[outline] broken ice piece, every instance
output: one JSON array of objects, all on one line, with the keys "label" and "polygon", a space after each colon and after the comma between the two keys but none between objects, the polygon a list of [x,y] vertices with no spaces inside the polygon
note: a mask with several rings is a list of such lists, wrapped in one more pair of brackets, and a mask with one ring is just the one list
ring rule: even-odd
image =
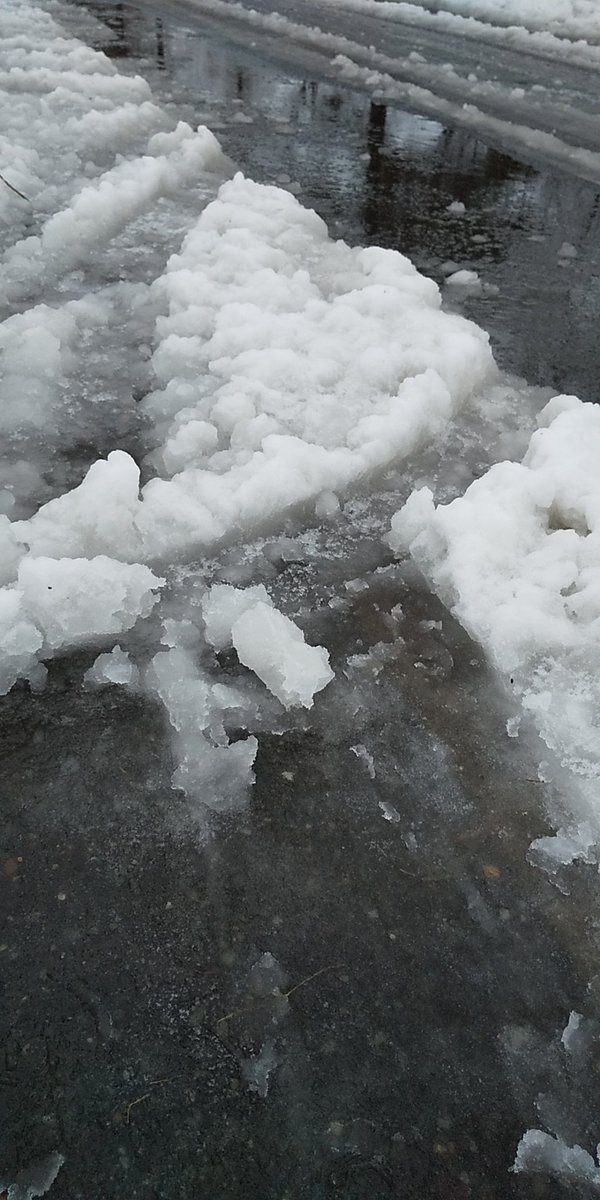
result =
[{"label": "broken ice piece", "polygon": [[401,818],[395,807],[388,802],[384,801],[379,801],[379,808],[381,809],[384,819],[393,823],[397,823],[400,822]]},{"label": "broken ice piece", "polygon": [[357,758],[364,762],[368,773],[371,779],[374,780],[376,775],[373,757],[363,744],[358,744],[350,747],[351,751],[355,754]]},{"label": "broken ice piece", "polygon": [[335,675],[329,664],[329,656],[325,647],[308,645],[300,628],[269,603],[262,601],[247,609],[235,622],[231,632],[232,641],[241,662],[255,672],[267,687],[287,709],[298,704],[307,708],[312,707],[314,695],[325,687]]},{"label": "broken ice piece", "polygon": [[580,1145],[569,1146],[559,1137],[555,1137],[539,1129],[528,1129],[519,1142],[513,1167],[513,1172],[543,1172],[565,1179],[590,1183],[598,1187],[600,1183],[600,1171],[593,1157]]},{"label": "broken ice piece", "polygon": [[269,1037],[263,1045],[257,1055],[252,1055],[241,1063],[242,1073],[251,1090],[255,1092],[263,1099],[267,1096],[271,1074],[277,1066],[277,1060],[274,1042]]},{"label": "broken ice piece", "polygon": [[131,660],[129,655],[117,644],[110,653],[105,653],[98,656],[89,670],[85,672],[83,679],[84,687],[100,687],[112,684],[133,688],[137,688],[140,680],[140,673],[138,667]]},{"label": "broken ice piece", "polygon": [[248,609],[260,601],[265,605],[272,605],[270,597],[262,584],[241,589],[228,584],[215,584],[204,596],[201,601],[202,613],[206,629],[206,636],[209,643],[218,651],[232,647],[232,627],[236,620]]},{"label": "broken ice piece", "polygon": [[45,1195],[53,1184],[65,1160],[62,1154],[55,1151],[33,1163],[30,1167],[26,1168],[19,1172],[12,1182],[8,1181],[6,1177],[0,1177],[0,1193],[7,1193],[8,1200],[32,1200],[32,1198]]}]

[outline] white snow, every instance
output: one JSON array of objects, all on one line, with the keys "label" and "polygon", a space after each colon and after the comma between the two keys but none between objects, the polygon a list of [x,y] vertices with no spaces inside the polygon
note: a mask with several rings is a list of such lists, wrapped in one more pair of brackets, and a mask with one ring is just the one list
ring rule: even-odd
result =
[{"label": "white snow", "polygon": [[538,1129],[529,1129],[519,1143],[513,1168],[514,1172],[543,1172],[574,1183],[581,1182],[588,1183],[596,1188],[600,1188],[600,1168],[594,1158],[579,1145],[570,1146],[559,1137],[555,1137]]},{"label": "white snow", "polygon": [[[236,805],[253,772],[258,694],[263,714],[280,710],[253,677],[240,670],[234,687],[212,653],[231,648],[286,709],[308,708],[333,676],[326,647],[308,645],[300,628],[273,604],[265,587],[206,586],[201,564],[195,602],[178,598],[180,569],[259,534],[279,540],[264,548],[264,561],[278,569],[297,554],[285,522],[352,520],[342,508],[355,491],[374,489],[389,467],[446,437],[458,415],[498,379],[486,334],[461,316],[442,311],[439,289],[398,252],[353,246],[331,238],[323,222],[284,188],[261,186],[238,174],[215,191],[229,165],[212,133],[189,126],[158,106],[144,80],[121,76],[106,56],[69,37],[49,14],[26,1],[7,0],[0,14],[0,170],[31,202],[0,184],[1,322],[0,430],[5,441],[0,473],[0,692],[22,677],[41,687],[45,660],[73,647],[96,646],[101,652],[85,677],[86,687],[113,683],[144,688],[163,703],[174,733],[175,785],[210,809]],[[504,668],[518,670],[522,698],[547,740],[587,779],[597,778],[593,711],[598,689],[593,638],[600,612],[597,548],[597,418],[576,400],[555,402],[524,463],[496,467],[457,503],[455,542],[439,542],[443,519],[427,493],[414,496],[394,530],[424,563],[442,593],[460,575],[456,610]],[[146,419],[142,488],[139,464],[92,414],[105,403],[121,404],[114,364],[121,318],[128,331],[130,355],[152,389],[138,407]],[[70,488],[51,472],[53,454],[71,420],[74,440],[116,447],[69,478],[82,481]],[[158,606],[159,618],[146,625],[151,665],[141,671],[117,641]],[[369,87],[380,89],[388,60],[361,52],[356,62],[336,61],[332,72],[371,71]],[[413,100],[433,81],[433,66],[411,57]],[[332,54],[349,49],[346,41],[316,30],[308,43]],[[375,650],[348,665],[379,671],[390,650]],[[155,234],[164,235],[162,258],[143,257]],[[482,115],[439,97],[468,124]],[[452,68],[443,75],[449,90],[464,86]],[[290,23],[271,17],[267,28],[288,31]],[[361,579],[347,585],[351,595],[365,586]],[[251,19],[231,4],[227,15]],[[558,257],[572,258],[565,242]]]},{"label": "white snow", "polygon": [[[390,545],[398,552],[409,551],[442,597],[472,636],[485,647],[496,666],[515,685],[525,710],[532,716],[543,739],[573,774],[573,787],[586,804],[585,817],[593,819],[598,837],[600,814],[596,793],[600,774],[600,745],[597,725],[600,694],[600,407],[561,395],[545,406],[523,462],[498,462],[451,504],[435,506],[430,489],[417,490],[393,519]],[[581,853],[587,855],[590,839],[582,838]]]},{"label": "white snow", "polygon": [[355,249],[329,239],[324,223],[285,191],[255,184],[240,176],[222,186],[218,199],[207,207],[158,286],[166,292],[170,315],[159,319],[153,366],[161,386],[143,404],[155,423],[159,445],[151,460],[162,472],[139,492],[139,470],[131,458],[119,450],[93,465],[80,487],[42,507],[31,520],[15,523],[15,533],[38,555],[107,553],[133,561],[166,558],[276,525],[285,513],[329,493],[338,496],[443,432],[449,420],[495,371],[486,334],[461,317],[441,312],[439,290],[398,253],[375,248]]},{"label": "white snow", "polygon": [[202,614],[204,620],[207,640],[217,651],[232,647],[232,628],[238,617],[258,603],[272,604],[270,598],[264,585],[251,586],[245,589],[237,588],[228,584],[216,584],[204,595],[201,602]]},{"label": "white snow", "polygon": [[127,653],[119,645],[115,645],[110,653],[105,653],[98,656],[91,667],[83,676],[84,685],[91,687],[100,687],[112,684],[136,689],[140,682],[140,674],[139,669]]},{"label": "white snow", "polygon": [[299,627],[282,613],[261,600],[245,610],[234,622],[231,634],[240,662],[254,671],[286,708],[298,705],[308,708],[312,707],[315,694],[323,689],[335,676],[329,664],[329,656],[325,647],[308,645]]}]

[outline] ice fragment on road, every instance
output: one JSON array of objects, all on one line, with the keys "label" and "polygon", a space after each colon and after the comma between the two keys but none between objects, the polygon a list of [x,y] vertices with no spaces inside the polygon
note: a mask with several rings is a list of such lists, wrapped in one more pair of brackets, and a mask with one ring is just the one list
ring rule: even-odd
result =
[{"label": "ice fragment on road", "polygon": [[0,1176],[0,1189],[2,1193],[6,1192],[8,1200],[33,1200],[33,1198],[45,1195],[54,1183],[65,1160],[63,1155],[55,1151],[35,1162],[29,1167],[19,1172],[14,1181],[10,1182],[6,1177]]},{"label": "ice fragment on road", "polygon": [[91,687],[99,687],[112,684],[134,688],[138,686],[140,678],[139,668],[132,661],[128,653],[117,644],[110,653],[105,653],[98,656],[92,666],[84,675],[83,679],[84,685]]},{"label": "ice fragment on road", "polygon": [[363,761],[366,767],[368,773],[371,779],[375,779],[376,774],[373,757],[363,744],[358,744],[351,747],[350,748],[359,760]]},{"label": "ice fragment on road", "polygon": [[301,630],[288,618],[268,603],[260,601],[243,613],[235,622],[232,629],[232,641],[241,662],[254,671],[286,708],[298,705],[308,708],[312,707],[314,695],[325,687],[335,675],[329,664],[329,656],[325,647],[308,645]]},{"label": "ice fragment on road", "polygon": [[232,628],[236,620],[249,608],[253,607],[259,602],[269,605],[272,603],[264,585],[260,584],[243,589],[237,588],[229,584],[215,584],[203,597],[201,605],[207,640],[217,652],[232,647]]},{"label": "ice fragment on road", "polygon": [[519,1143],[513,1168],[513,1172],[543,1172],[574,1182],[579,1181],[589,1183],[600,1189],[600,1170],[592,1156],[579,1145],[569,1146],[561,1138],[553,1136],[539,1129],[530,1129],[524,1135]]}]

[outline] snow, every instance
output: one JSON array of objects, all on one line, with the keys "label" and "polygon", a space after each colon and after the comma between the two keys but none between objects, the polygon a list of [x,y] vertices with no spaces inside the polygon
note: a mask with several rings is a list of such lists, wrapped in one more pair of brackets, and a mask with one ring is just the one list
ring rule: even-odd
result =
[{"label": "snow", "polygon": [[308,645],[300,628],[282,613],[263,601],[259,601],[238,616],[232,628],[232,640],[240,661],[254,671],[286,708],[298,705],[308,708],[312,707],[314,695],[325,687],[335,676],[329,664],[329,655],[324,647]]},{"label": "snow", "polygon": [[519,1143],[513,1168],[514,1172],[543,1172],[573,1183],[581,1182],[588,1183],[595,1188],[600,1188],[600,1168],[593,1157],[579,1145],[569,1146],[561,1138],[553,1136],[538,1129],[529,1129]]},{"label": "snow", "polygon": [[[440,290],[399,253],[374,247],[353,247],[331,237],[322,220],[285,188],[260,185],[239,174],[222,182],[231,166],[207,128],[194,129],[158,105],[142,78],[121,76],[106,57],[68,36],[47,12],[10,0],[0,15],[0,169],[31,201],[0,187],[1,429],[5,439],[0,474],[0,688],[7,692],[19,678],[43,687],[46,660],[77,647],[98,648],[84,686],[115,684],[141,689],[162,705],[173,733],[174,785],[204,809],[236,807],[253,776],[259,726],[310,706],[333,677],[326,646],[314,646],[262,584],[231,586],[252,579],[240,550],[230,584],[217,583],[207,558],[264,536],[263,560],[273,572],[302,559],[286,525],[348,521],[347,498],[378,487],[388,469],[441,442],[482,393],[490,397],[499,378],[485,333],[462,316],[442,310]],[[524,463],[495,467],[457,502],[455,544],[439,542],[443,519],[428,493],[418,493],[394,524],[396,541],[410,546],[444,595],[505,671],[518,671],[521,701],[551,746],[586,779],[596,779],[593,714],[598,688],[589,649],[599,612],[596,552],[597,490],[592,478],[598,422],[577,400],[554,401]],[[135,455],[119,447],[133,427],[116,419],[123,395],[111,364],[122,351],[121,326],[128,331],[123,375],[143,384]],[[82,442],[107,447],[105,457],[93,449],[71,477],[54,466],[53,450]],[[383,647],[348,663],[377,673],[393,652]],[[480,281],[453,265],[447,287],[462,295]],[[317,30],[311,43],[336,54],[347,42]],[[431,79],[432,65],[410,60],[416,89]],[[195,563],[197,590],[188,594],[180,581]],[[288,32],[284,19],[255,14],[252,19]],[[369,586],[361,579],[346,581],[350,597]],[[589,845],[585,812],[577,826]],[[250,20],[232,4],[227,15]],[[571,829],[562,844],[578,844]],[[460,200],[449,213],[464,216]]]},{"label": "snow", "polygon": [[[526,712],[533,718],[543,739],[573,776],[573,786],[584,803],[583,817],[592,819],[598,839],[600,820],[596,792],[600,769],[597,716],[600,699],[600,516],[600,408],[573,397],[559,395],[544,407],[522,463],[502,462],[493,466],[450,505],[436,505],[428,487],[415,491],[393,519],[389,545],[398,553],[409,551],[438,592],[472,636],[481,643],[500,672],[516,689]],[[582,836],[581,855],[588,853],[589,839]]]},{"label": "snow", "polygon": [[117,685],[137,689],[140,682],[140,672],[128,653],[124,651],[119,645],[115,645],[110,653],[105,653],[98,656],[91,667],[84,675],[83,680],[85,686],[92,687],[99,687],[109,685]]},{"label": "snow", "polygon": [[129,455],[117,450],[91,467],[81,486],[43,506],[32,519],[15,523],[15,534],[29,545],[32,554],[78,555],[105,553],[131,561],[164,559],[277,525],[288,511],[315,502],[325,493],[339,495],[443,432],[448,421],[495,372],[486,334],[464,318],[441,311],[439,290],[396,251],[354,248],[330,239],[323,221],[286,192],[238,177],[222,186],[218,198],[206,208],[156,286],[168,298],[169,314],[158,319],[153,366],[159,386],[143,403],[155,425],[157,446],[149,462],[162,473],[139,490],[139,469]]},{"label": "snow", "polygon": [[206,593],[201,602],[202,614],[204,620],[207,640],[217,651],[232,647],[232,628],[238,617],[258,603],[272,604],[264,584],[241,589],[227,584],[216,584]]}]

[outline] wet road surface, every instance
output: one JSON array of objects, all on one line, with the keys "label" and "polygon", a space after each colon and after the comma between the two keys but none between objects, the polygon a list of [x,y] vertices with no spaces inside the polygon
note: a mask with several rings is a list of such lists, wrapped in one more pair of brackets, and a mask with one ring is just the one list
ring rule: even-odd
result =
[{"label": "wet road surface", "polygon": [[[170,780],[173,764],[162,712],[117,688],[83,693],[80,680],[95,652],[53,664],[47,691],[34,697],[23,687],[1,701],[3,850],[0,857],[2,1021],[0,1069],[1,1180],[56,1151],[66,1159],[51,1189],[53,1200],[245,1198],[472,1200],[586,1195],[584,1187],[510,1174],[518,1138],[546,1112],[559,1111],[572,1137],[591,1148],[597,1140],[594,1062],[569,1067],[556,1044],[572,1010],[596,1015],[589,983],[594,941],[594,881],[585,869],[573,871],[563,892],[526,861],[529,842],[549,831],[537,776],[541,748],[531,734],[507,740],[509,705],[474,646],[408,569],[393,566],[377,537],[356,547],[356,561],[333,550],[310,563],[281,564],[276,587],[300,602],[310,638],[330,647],[337,680],[317,701],[309,726],[291,719],[278,734],[260,735],[256,786],[247,811],[220,819],[208,841]],[[155,55],[147,69],[162,74],[175,102],[214,126],[226,150],[256,179],[289,183],[347,240],[395,246],[440,280],[447,260],[476,268],[499,292],[467,301],[467,312],[490,330],[500,363],[528,378],[595,398],[598,350],[591,335],[598,303],[598,197],[592,187],[567,177],[543,176],[463,134],[412,115],[374,106],[360,94],[289,74],[181,18],[118,5],[94,10],[111,18],[119,57]],[[458,198],[468,207],[464,218],[451,218],[445,206]],[[557,251],[567,240],[579,253],[562,264]],[[358,574],[369,587],[344,588]]]}]

